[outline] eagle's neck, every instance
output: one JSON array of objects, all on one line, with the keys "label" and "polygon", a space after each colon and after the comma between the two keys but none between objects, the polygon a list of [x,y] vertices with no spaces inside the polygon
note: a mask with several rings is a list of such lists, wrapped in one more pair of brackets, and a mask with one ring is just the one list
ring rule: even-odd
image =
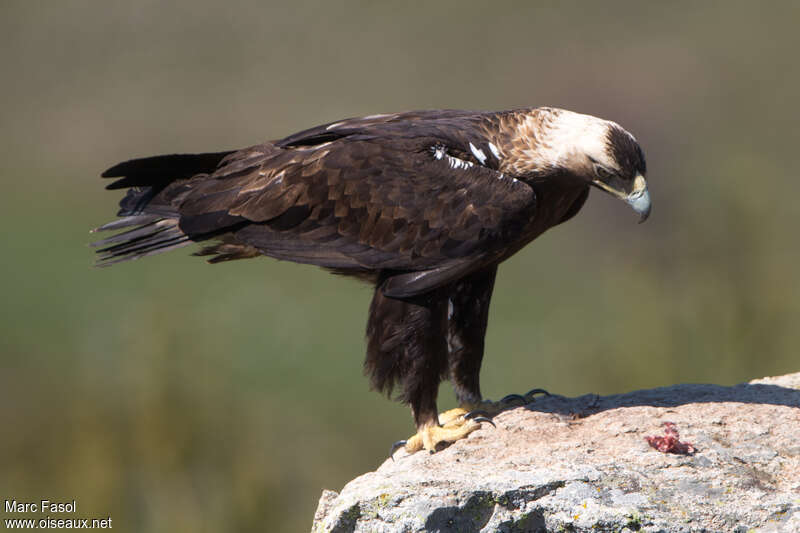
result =
[{"label": "eagle's neck", "polygon": [[599,152],[603,149],[601,145],[605,139],[607,126],[606,122],[593,117],[555,108],[542,107],[498,113],[494,118],[494,140],[502,147],[503,157],[500,163],[500,170],[510,175],[521,177],[531,177],[546,176],[558,172],[566,166],[577,152]]}]

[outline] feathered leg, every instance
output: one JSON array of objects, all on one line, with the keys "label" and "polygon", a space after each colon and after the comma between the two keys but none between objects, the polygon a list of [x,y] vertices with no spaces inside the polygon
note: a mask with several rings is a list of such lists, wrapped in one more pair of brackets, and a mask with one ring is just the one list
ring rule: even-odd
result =
[{"label": "feathered leg", "polygon": [[440,427],[436,399],[440,382],[448,374],[446,337],[447,319],[447,297],[438,292],[411,299],[400,300],[388,298],[377,287],[371,304],[367,328],[368,350],[364,370],[370,377],[373,388],[390,394],[396,383],[403,387],[398,399],[410,405],[417,429],[417,434],[402,443],[411,454],[423,448],[433,452],[440,443],[451,442],[462,438],[479,427],[479,423],[460,424],[456,427]]},{"label": "feathered leg", "polygon": [[459,404],[458,408],[452,409],[439,415],[439,423],[453,425],[460,423],[465,423],[471,418],[475,420],[483,416],[491,416],[516,405],[529,403],[535,394],[548,393],[540,389],[534,389],[525,395],[511,394],[497,402],[483,401],[479,381],[479,376],[484,350],[484,343],[488,320],[489,307],[497,270],[495,266],[458,281],[450,292],[448,318],[448,359],[450,375]]},{"label": "feathered leg", "polygon": [[472,275],[458,282],[450,294],[448,305],[448,344],[449,350],[448,359],[451,379],[453,383],[457,399],[461,405],[479,405],[482,399],[479,381],[479,376],[484,350],[484,342],[488,321],[489,307],[497,269],[496,266]]}]

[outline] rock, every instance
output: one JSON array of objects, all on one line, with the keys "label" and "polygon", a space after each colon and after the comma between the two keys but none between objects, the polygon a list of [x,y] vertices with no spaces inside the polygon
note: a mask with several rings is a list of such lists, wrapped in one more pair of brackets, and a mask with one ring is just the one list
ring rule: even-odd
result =
[{"label": "rock", "polygon": [[[727,387],[712,385],[681,385],[603,397],[589,395],[573,398],[550,396],[495,416],[496,430],[488,425],[437,454],[396,452],[394,461],[387,459],[380,468],[350,481],[339,494],[324,490],[313,524],[312,532],[415,532],[654,531],[674,532],[725,531],[800,532],[800,373]],[[664,435],[664,422],[673,422],[681,440],[697,449],[691,456],[659,452],[647,443],[645,436]]]}]

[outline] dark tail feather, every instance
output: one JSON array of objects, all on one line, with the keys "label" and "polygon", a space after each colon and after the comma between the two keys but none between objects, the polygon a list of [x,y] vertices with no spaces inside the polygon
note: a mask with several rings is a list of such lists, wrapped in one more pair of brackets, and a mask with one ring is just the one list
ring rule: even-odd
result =
[{"label": "dark tail feather", "polygon": [[[138,239],[150,236],[164,231],[169,228],[174,227],[175,223],[174,219],[163,219],[155,218],[153,221],[127,231],[122,232],[107,238],[91,243],[90,247],[98,247],[118,243],[127,243],[134,242]],[[109,229],[104,226],[97,230]],[[137,218],[145,218],[143,217],[134,217]],[[135,218],[133,217],[125,217],[128,218]]]},{"label": "dark tail feather", "polygon": [[123,232],[95,242],[91,246],[100,248],[97,266],[106,266],[163,252],[190,244],[192,240],[178,226],[180,216],[169,201],[158,195],[171,183],[198,175],[212,173],[231,151],[217,153],[164,155],[131,160],[115,165],[101,174],[106,178],[120,178],[108,185],[107,189],[131,188],[120,203],[119,219],[95,228],[92,232],[132,228]]},{"label": "dark tail feather", "polygon": [[136,259],[191,244],[191,240],[178,226],[178,219],[158,219],[157,220],[91,244],[94,247],[110,245],[97,251],[99,255],[97,266],[109,266],[123,261]]},{"label": "dark tail feather", "polygon": [[126,216],[103,225],[97,228],[91,230],[92,233],[100,231],[116,230],[117,229],[138,225],[142,225],[157,221],[160,217],[158,215],[144,214],[140,214],[141,215]]},{"label": "dark tail feather", "polygon": [[140,259],[140,258],[161,253],[182,247],[192,243],[193,242],[186,237],[185,239],[166,244],[144,251],[139,252],[135,254],[131,254],[123,256],[110,256],[107,258],[102,258],[97,262],[95,266],[100,267],[107,267],[122,262],[130,260]]}]

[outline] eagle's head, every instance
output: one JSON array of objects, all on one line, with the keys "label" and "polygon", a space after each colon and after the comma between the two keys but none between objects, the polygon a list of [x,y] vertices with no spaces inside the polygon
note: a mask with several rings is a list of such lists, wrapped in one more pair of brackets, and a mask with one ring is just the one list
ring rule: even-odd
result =
[{"label": "eagle's head", "polygon": [[515,170],[539,176],[565,175],[582,180],[628,203],[643,221],[650,215],[651,203],[645,179],[646,165],[643,151],[634,137],[616,123],[592,116],[554,108],[538,108],[528,112],[518,124],[512,139],[512,150],[516,156]]}]

